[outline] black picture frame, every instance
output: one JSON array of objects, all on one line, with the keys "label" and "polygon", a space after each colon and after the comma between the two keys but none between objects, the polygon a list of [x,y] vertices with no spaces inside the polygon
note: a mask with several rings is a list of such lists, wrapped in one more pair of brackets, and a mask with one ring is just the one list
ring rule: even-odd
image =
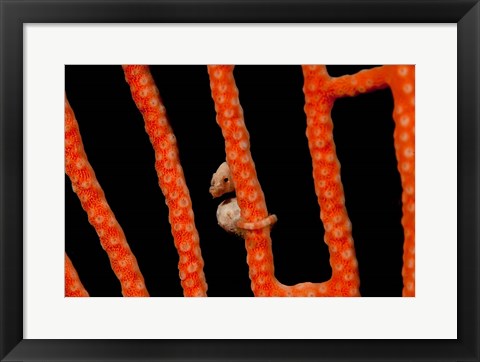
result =
[{"label": "black picture frame", "polygon": [[[388,360],[392,361],[415,360],[479,361],[479,213],[479,171],[480,71],[480,5],[478,0],[438,0],[408,1],[392,0],[377,1],[359,0],[298,1],[264,0],[253,2],[216,0],[136,1],[62,1],[48,0],[30,1],[0,0],[1,37],[0,132],[1,139],[0,184],[1,292],[0,355],[1,361],[66,360],[157,360],[162,361],[173,360],[264,361],[285,360],[299,361],[316,360]],[[193,23],[456,23],[458,40],[458,97],[458,331],[458,338],[454,340],[33,340],[23,339],[23,150],[23,25],[27,23],[145,23]]]}]

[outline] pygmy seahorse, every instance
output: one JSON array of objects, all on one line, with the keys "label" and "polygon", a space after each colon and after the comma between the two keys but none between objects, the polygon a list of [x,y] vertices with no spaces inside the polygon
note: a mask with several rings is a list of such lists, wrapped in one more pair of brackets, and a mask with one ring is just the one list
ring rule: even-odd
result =
[{"label": "pygmy seahorse", "polygon": [[[251,222],[246,222],[241,219],[241,211],[236,198],[229,198],[220,203],[216,213],[218,224],[227,231],[243,237],[245,230],[254,230],[263,228],[274,224],[277,220],[276,215],[270,215],[262,220]],[[223,162],[212,176],[210,189],[209,190],[214,198],[219,197],[227,193],[235,191],[234,185],[230,169],[227,162]]]}]

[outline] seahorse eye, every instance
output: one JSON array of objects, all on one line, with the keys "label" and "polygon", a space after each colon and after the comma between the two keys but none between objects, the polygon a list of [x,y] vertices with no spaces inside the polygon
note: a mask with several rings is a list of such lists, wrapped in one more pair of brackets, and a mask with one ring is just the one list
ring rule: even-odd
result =
[{"label": "seahorse eye", "polygon": [[225,178],[223,179],[224,183],[226,183],[230,180],[227,178]]}]

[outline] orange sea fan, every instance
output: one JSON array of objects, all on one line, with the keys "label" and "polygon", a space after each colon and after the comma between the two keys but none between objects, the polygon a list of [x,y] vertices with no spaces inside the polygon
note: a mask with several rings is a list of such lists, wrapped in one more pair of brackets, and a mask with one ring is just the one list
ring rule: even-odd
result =
[{"label": "orange sea fan", "polygon": [[[141,116],[133,101],[120,66],[67,66],[66,71],[66,91],[79,123],[87,154],[111,207],[125,232],[131,248],[137,258],[151,296],[183,296],[178,277],[178,256],[174,247],[163,196],[157,184],[154,153],[146,134]],[[272,230],[273,250],[276,278],[284,284],[291,285],[301,282],[321,282],[330,279],[329,253],[323,240],[323,227],[319,219],[320,211],[315,195],[315,184],[312,178],[312,162],[305,133],[306,122],[302,67],[298,66],[237,66],[234,72],[250,140],[253,158],[269,211],[276,214],[279,220]],[[400,296],[402,288],[402,261],[403,231],[401,223],[401,180],[397,168],[394,145],[393,99],[389,87],[376,92],[337,100],[332,111],[336,149],[340,162],[347,209],[351,222],[361,281],[360,288],[362,296]],[[206,66],[151,67],[153,76],[162,96],[177,142],[185,177],[190,193],[204,261],[209,296],[251,296],[244,243],[240,238],[225,233],[216,223],[215,213],[218,203],[208,192],[211,175],[225,158],[223,135],[215,122],[215,114]],[[98,244],[98,239],[89,227],[74,195],[69,194],[67,186],[66,249],[89,295],[119,296],[118,285]],[[362,67],[326,67],[332,75],[357,71]]]}]

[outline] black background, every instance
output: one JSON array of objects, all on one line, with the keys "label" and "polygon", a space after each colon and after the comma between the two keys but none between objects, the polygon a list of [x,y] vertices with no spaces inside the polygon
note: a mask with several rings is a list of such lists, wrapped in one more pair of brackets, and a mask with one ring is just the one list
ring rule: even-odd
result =
[{"label": "black background", "polygon": [[[131,97],[121,66],[87,66],[67,65],[65,79],[67,96],[76,115],[87,155],[96,175],[138,261],[151,297],[183,296],[178,275],[178,256],[174,247],[164,198],[158,185],[154,164],[154,152],[144,128],[143,120]],[[237,65],[234,73],[250,137],[252,154],[259,180],[264,191],[269,212],[277,215],[279,220],[271,232],[276,276],[280,282],[289,285],[307,281],[322,282],[331,276],[327,248],[323,241],[324,230],[319,217],[320,211],[314,191],[311,161],[307,143],[302,71],[300,66],[260,66]],[[359,266],[362,296],[401,296],[402,282],[401,278],[403,235],[401,224],[401,188],[393,144],[393,99],[389,88],[356,97],[337,100],[333,109],[334,137],[341,166],[341,173]],[[227,233],[217,225],[215,213],[220,200],[212,198],[208,191],[212,174],[225,159],[223,138],[216,122],[206,66],[152,66],[151,70],[159,89],[178,142],[181,160],[194,209],[196,226],[199,232],[209,296],[252,296],[243,240]],[[96,234],[71,187],[69,179],[65,176],[65,200],[66,250],[90,296],[121,296],[120,287]],[[354,73],[369,66],[327,66],[332,77]]]}]

